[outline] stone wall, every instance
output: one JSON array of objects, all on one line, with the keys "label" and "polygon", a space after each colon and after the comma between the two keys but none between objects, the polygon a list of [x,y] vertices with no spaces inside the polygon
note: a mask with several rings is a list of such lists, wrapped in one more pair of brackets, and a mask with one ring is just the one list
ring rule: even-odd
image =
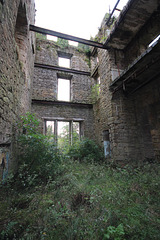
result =
[{"label": "stone wall", "polygon": [[[7,146],[12,149],[14,125],[20,115],[29,110],[31,105],[31,89],[33,68],[34,56],[35,42],[33,33],[29,32],[29,24],[34,24],[35,11],[34,8],[34,1],[32,0],[27,1],[23,0],[18,0],[12,1],[6,0],[4,1],[0,1],[0,146]],[[8,165],[11,166],[11,160]]]},{"label": "stone wall", "polygon": [[[65,119],[66,121],[76,119],[82,119],[83,131],[85,137],[94,138],[93,119],[93,113],[91,93],[91,88],[93,83],[92,79],[89,75],[90,71],[90,59],[86,52],[79,48],[69,45],[63,46],[63,45],[53,41],[37,39],[37,42],[35,63],[42,64],[46,66],[42,67],[35,67],[34,76],[32,100],[33,98],[32,111],[34,113],[36,113],[37,117],[42,120],[41,123],[41,131],[44,132],[44,119]],[[71,99],[67,103],[60,101],[59,102],[57,98],[58,90],[58,78],[66,79],[70,80]],[[52,69],[47,69],[46,65],[50,66],[59,67],[58,57],[70,58],[70,68],[67,70],[77,70],[83,72],[77,73],[67,73],[61,69],[60,71]],[[88,72],[88,75],[84,74]]]},{"label": "stone wall", "polygon": [[97,101],[94,105],[95,131],[96,138],[100,144],[103,144],[103,131],[109,130],[110,145],[111,151],[111,155],[112,159],[126,161],[138,161],[142,160],[147,159],[159,158],[160,154],[160,147],[159,143],[160,135],[159,116],[160,112],[160,106],[158,100],[160,96],[159,88],[160,86],[158,79],[148,84],[144,87],[132,95],[127,97],[120,91],[114,94],[112,94],[109,88],[112,81],[112,74],[111,68],[113,59],[109,54],[110,52],[103,50],[98,50],[99,58],[99,63],[98,72],[101,79],[99,99]]},{"label": "stone wall", "polygon": [[77,122],[79,119],[82,124],[82,135],[89,138],[94,139],[95,139],[93,125],[93,109],[90,107],[80,106],[52,105],[53,104],[48,105],[44,103],[33,103],[32,106],[32,112],[35,113],[37,118],[41,120],[40,127],[41,132],[44,133],[45,133],[44,125],[44,121],[47,120],[58,120],[69,121],[76,120]]},{"label": "stone wall", "polygon": [[[126,47],[124,50],[120,49],[115,49],[111,47],[107,50],[98,50],[98,56],[99,62],[97,71],[100,77],[100,94],[94,106],[94,112],[96,137],[99,143],[103,144],[103,131],[108,130],[109,132],[110,147],[111,153],[111,159],[118,161],[120,160],[125,161],[141,161],[149,159],[159,159],[160,155],[160,147],[159,143],[160,137],[160,128],[159,123],[160,105],[158,101],[160,96],[159,87],[160,85],[158,77],[152,81],[149,82],[133,94],[128,96],[125,95],[122,89],[114,93],[110,92],[110,86],[113,80],[117,77],[148,48],[148,44],[158,35],[159,23],[157,20],[158,12],[155,12],[143,27]],[[93,72],[95,65],[95,59],[97,58],[97,54],[93,51],[92,60],[92,64],[91,68]],[[118,42],[118,38],[117,34],[114,40]],[[152,77],[152,69],[150,72],[150,80]]]},{"label": "stone wall", "polygon": [[[90,77],[82,74],[65,73],[62,71],[57,71],[36,67],[35,70],[33,85],[33,93],[32,98],[42,100],[57,100],[58,82],[58,78],[62,78],[71,79],[71,102],[87,103],[91,103],[91,88],[92,82]],[[38,63],[54,66],[59,66],[58,61],[58,56],[67,56],[70,60],[70,68],[86,72],[90,72],[89,64],[89,57],[82,51],[78,50],[78,48],[72,46],[64,47],[59,46],[56,42],[44,40],[37,40],[37,44],[36,57],[35,62]]]}]

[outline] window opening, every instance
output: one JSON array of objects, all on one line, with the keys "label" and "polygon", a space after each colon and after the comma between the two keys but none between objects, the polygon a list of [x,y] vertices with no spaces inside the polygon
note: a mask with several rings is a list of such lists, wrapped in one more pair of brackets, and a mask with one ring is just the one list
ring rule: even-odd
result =
[{"label": "window opening", "polygon": [[58,120],[54,119],[56,120],[45,120],[45,135],[52,137],[57,144],[59,148],[63,148],[71,144],[71,145],[75,143],[81,139],[82,132],[81,129],[81,124],[82,122],[70,120],[71,121],[63,120]]},{"label": "window opening", "polygon": [[104,152],[105,158],[107,158],[111,156],[110,146],[109,131],[110,130],[104,130],[103,132],[103,136],[104,148]]},{"label": "window opening", "polygon": [[96,78],[95,83],[96,81],[97,90],[99,96],[100,90],[100,86],[101,80],[99,75],[97,75]]},{"label": "window opening", "polygon": [[74,143],[79,140],[80,140],[80,122],[73,122],[72,128],[73,126],[72,135],[72,143]]},{"label": "window opening", "polygon": [[70,68],[70,58],[68,58],[58,57],[58,62],[60,67]]},{"label": "window opening", "polygon": [[97,84],[101,85],[100,84],[100,77],[98,76],[97,80]]},{"label": "window opening", "polygon": [[47,39],[53,41],[57,42],[57,40],[58,38],[54,36],[48,35],[47,34]]},{"label": "window opening", "polygon": [[66,79],[63,79],[59,78],[58,81],[58,100],[63,101],[70,101],[70,80]]},{"label": "window opening", "polygon": [[99,59],[97,55],[96,57],[96,64],[100,63],[99,62]]},{"label": "window opening", "polygon": [[48,136],[54,135],[55,133],[55,121],[46,121],[46,129],[45,134]]},{"label": "window opening", "polygon": [[57,127],[58,131],[57,135],[58,133],[58,147],[62,148],[65,147],[70,144],[70,122],[58,121],[58,125]]},{"label": "window opening", "polygon": [[78,47],[76,46],[78,46],[78,42],[73,41],[69,40],[68,43],[69,41],[69,45],[74,46]]}]

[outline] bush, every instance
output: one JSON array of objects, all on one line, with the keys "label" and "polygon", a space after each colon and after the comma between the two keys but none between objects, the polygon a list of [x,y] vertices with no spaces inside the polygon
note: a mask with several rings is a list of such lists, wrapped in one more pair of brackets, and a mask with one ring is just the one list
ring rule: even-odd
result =
[{"label": "bush", "polygon": [[54,178],[57,173],[59,173],[62,158],[60,153],[57,148],[55,143],[52,138],[44,135],[40,133],[38,128],[39,126],[39,122],[33,114],[27,113],[26,116],[22,116],[20,121],[17,125],[20,132],[17,139],[18,153],[18,171],[17,175],[21,178],[21,182],[25,181],[25,184],[27,180],[31,185],[36,179],[41,179],[41,181],[45,181],[50,178]]},{"label": "bush", "polygon": [[87,138],[85,138],[80,141],[77,141],[72,145],[68,148],[68,153],[67,151],[68,156],[72,158],[74,160],[84,161],[91,162],[99,162],[103,160],[104,158],[103,152],[102,151],[98,145],[92,140]]}]

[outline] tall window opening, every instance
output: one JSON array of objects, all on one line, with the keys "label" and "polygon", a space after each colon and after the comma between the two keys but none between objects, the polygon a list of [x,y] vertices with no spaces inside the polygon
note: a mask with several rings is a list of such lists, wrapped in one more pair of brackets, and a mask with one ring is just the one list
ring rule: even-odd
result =
[{"label": "tall window opening", "polygon": [[46,135],[50,136],[55,134],[55,121],[46,121]]},{"label": "tall window opening", "polygon": [[72,128],[73,126],[72,137],[72,143],[77,142],[75,141],[80,140],[80,122],[73,122]]},{"label": "tall window opening", "polygon": [[105,158],[109,158],[111,156],[110,143],[109,134],[109,130],[104,130],[103,133],[103,138],[104,148],[104,152]]},{"label": "tall window opening", "polygon": [[70,81],[72,81],[68,79],[64,79],[58,78],[58,97],[57,97],[59,101],[70,101],[71,97],[71,94],[70,87],[71,89],[70,84],[71,86]]},{"label": "tall window opening", "polygon": [[95,84],[97,91],[98,96],[100,92],[100,88],[101,80],[99,75],[98,73],[95,77]]},{"label": "tall window opening", "polygon": [[57,135],[58,143],[58,147],[62,148],[70,144],[70,123],[68,122],[58,121],[58,125],[57,129],[58,129]]}]

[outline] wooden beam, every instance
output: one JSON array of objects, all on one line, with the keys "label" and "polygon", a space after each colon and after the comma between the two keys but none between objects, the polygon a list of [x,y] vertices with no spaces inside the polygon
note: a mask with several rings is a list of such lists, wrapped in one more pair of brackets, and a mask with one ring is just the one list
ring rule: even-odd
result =
[{"label": "wooden beam", "polygon": [[87,72],[74,69],[71,69],[63,67],[48,65],[47,64],[35,63],[34,66],[40,68],[49,69],[47,70],[52,70],[61,71],[74,74],[78,74],[83,75],[90,76],[90,72]]},{"label": "wooden beam", "polygon": [[31,24],[29,28],[30,30],[31,31],[47,35],[56,36],[56,37],[64,39],[73,41],[81,43],[87,45],[94,47],[105,49],[108,48],[101,43],[89,40],[88,40],[81,38],[66,34],[65,34],[58,32],[46,29],[32,25]]},{"label": "wooden beam", "polygon": [[32,99],[32,104],[40,104],[51,105],[55,105],[68,106],[87,108],[93,108],[93,105],[91,104],[80,103],[70,102],[60,101],[56,101],[42,100]]}]

